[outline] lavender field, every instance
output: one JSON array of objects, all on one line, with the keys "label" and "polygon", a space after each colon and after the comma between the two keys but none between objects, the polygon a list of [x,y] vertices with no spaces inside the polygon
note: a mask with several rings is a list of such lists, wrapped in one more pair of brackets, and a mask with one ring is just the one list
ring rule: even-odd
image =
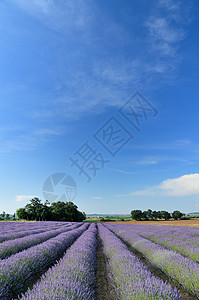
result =
[{"label": "lavender field", "polygon": [[0,300],[19,299],[23,300],[74,299],[138,299],[199,299],[199,228],[185,227],[104,223],[93,224],[76,222],[44,222],[26,223],[14,222],[7,223],[1,222],[0,227]]}]

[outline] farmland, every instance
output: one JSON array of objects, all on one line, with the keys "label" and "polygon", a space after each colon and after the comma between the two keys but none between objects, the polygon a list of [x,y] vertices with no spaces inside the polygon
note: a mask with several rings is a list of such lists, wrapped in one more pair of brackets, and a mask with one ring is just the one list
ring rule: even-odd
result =
[{"label": "farmland", "polygon": [[19,299],[23,300],[72,299],[102,299],[106,300],[115,299],[199,299],[199,228],[186,226],[165,226],[130,224],[108,223],[57,222],[44,222],[24,223],[16,222],[0,222],[0,300]]}]

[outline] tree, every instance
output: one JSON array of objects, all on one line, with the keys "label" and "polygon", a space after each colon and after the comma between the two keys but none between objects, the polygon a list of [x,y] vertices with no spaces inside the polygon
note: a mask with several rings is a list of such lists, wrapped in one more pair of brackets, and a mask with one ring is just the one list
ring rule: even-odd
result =
[{"label": "tree", "polygon": [[59,201],[57,202],[52,203],[51,207],[52,209],[52,218],[53,220],[66,221],[77,221],[79,222],[85,220],[86,218],[85,214],[77,210],[78,207],[72,202],[63,202]]},{"label": "tree", "polygon": [[26,220],[27,218],[27,213],[25,208],[19,208],[18,210],[17,208],[16,214],[18,218],[18,219],[22,219]]},{"label": "tree", "polygon": [[78,212],[76,221],[81,222],[85,220],[86,218],[86,216],[84,212],[83,213],[79,211]]},{"label": "tree", "polygon": [[153,214],[151,213],[153,213],[151,209],[148,209],[146,213],[147,218],[150,220],[153,218]]},{"label": "tree", "polygon": [[40,199],[36,198],[31,199],[29,203],[24,207],[26,208],[21,208],[17,210],[17,215],[19,219],[34,220],[39,221],[43,220],[47,221],[51,220],[58,221],[78,221],[82,221],[86,219],[86,217],[85,213],[80,212],[77,208],[79,208],[72,202],[60,202],[62,201],[55,202],[50,205],[49,201],[47,199],[43,204]]},{"label": "tree", "polygon": [[141,220],[142,218],[142,211],[140,210],[133,210],[132,209],[131,214],[132,219],[137,220]]},{"label": "tree", "polygon": [[60,221],[73,221],[70,217],[69,213],[66,210],[65,202],[57,201],[59,202],[54,202],[51,204],[52,214],[52,219],[55,221],[59,220]]},{"label": "tree", "polygon": [[148,220],[147,211],[143,211],[141,217],[143,220],[147,221]]},{"label": "tree", "polygon": [[176,210],[174,212],[173,210],[172,217],[176,220],[180,219],[183,215],[183,213],[179,212],[181,211]]},{"label": "tree", "polygon": [[10,218],[10,214],[8,213],[6,213],[5,219],[9,220]]},{"label": "tree", "polygon": [[157,211],[157,218],[159,219],[163,219],[162,214],[162,212],[161,211]]},{"label": "tree", "polygon": [[39,221],[41,220],[41,216],[43,205],[41,202],[41,200],[36,197],[34,197],[34,198],[30,200],[30,204],[27,204],[25,207],[27,214],[28,220],[30,217],[30,220],[34,220]]},{"label": "tree", "polygon": [[167,220],[169,220],[171,217],[170,213],[166,211],[162,211],[160,212],[161,214],[161,218]]},{"label": "tree", "polygon": [[78,219],[78,212],[77,208],[78,208],[73,202],[69,201],[70,202],[66,202],[66,206],[65,208],[68,214],[71,221],[76,220],[74,219]]},{"label": "tree", "polygon": [[158,216],[158,212],[157,211],[153,211],[152,214],[152,219],[157,220]]},{"label": "tree", "polygon": [[50,203],[47,199],[43,205],[41,215],[41,219],[46,221],[47,220],[51,220],[52,218],[52,211],[50,205]]}]

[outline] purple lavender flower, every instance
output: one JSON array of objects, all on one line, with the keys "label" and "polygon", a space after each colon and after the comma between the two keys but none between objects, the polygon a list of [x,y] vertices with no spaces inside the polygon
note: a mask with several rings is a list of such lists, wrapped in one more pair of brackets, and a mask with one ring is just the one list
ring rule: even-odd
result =
[{"label": "purple lavender flower", "polygon": [[71,226],[71,221],[70,223],[58,222],[38,222],[34,223],[28,222],[17,222],[13,223],[1,222],[0,225],[0,243],[4,241],[10,240],[26,236],[40,233],[45,232],[49,230],[57,229],[62,226]]},{"label": "purple lavender flower", "polygon": [[60,258],[71,244],[88,228],[89,224],[77,223],[77,225],[84,224],[78,228],[67,232],[62,233],[57,236],[46,241],[14,255],[4,260],[0,261],[0,299],[11,299],[15,297],[21,293],[26,291],[31,284],[51,266]]},{"label": "purple lavender flower", "polygon": [[0,243],[0,259],[3,259],[15,254],[25,249],[29,248],[33,246],[41,243],[47,240],[56,236],[61,233],[77,228],[80,224],[78,225],[73,225],[69,227],[68,225],[63,226],[58,229],[54,230],[50,230],[42,233],[31,235],[26,236],[22,238],[17,238],[13,240],[9,240],[2,243]]},{"label": "purple lavender flower", "polygon": [[56,265],[50,269],[44,274],[39,282],[34,285],[32,290],[29,289],[20,299],[23,300],[34,300],[57,299],[86,299],[88,300],[95,299],[95,274],[96,264],[97,242],[97,229],[95,224],[91,224],[88,230],[85,231],[78,239],[67,251],[63,258]]},{"label": "purple lavender flower", "polygon": [[179,293],[168,284],[164,282],[160,279],[153,275],[146,266],[142,263],[140,259],[135,256],[122,241],[118,238],[108,229],[102,225],[98,223],[99,235],[103,245],[103,250],[108,260],[108,264],[107,269],[109,276],[113,286],[116,291],[116,299],[162,299],[181,299]]},{"label": "purple lavender flower", "polygon": [[[118,224],[110,224],[105,225],[134,248],[143,254],[149,261],[160,269],[165,273],[171,278],[177,281],[190,293],[198,297],[199,297],[199,269],[198,264],[192,260],[179,254],[179,253],[169,250],[162,246],[156,244],[147,239],[142,237],[136,233],[136,231],[140,232],[138,228],[131,225],[126,226]],[[146,227],[145,232],[146,234]]]}]

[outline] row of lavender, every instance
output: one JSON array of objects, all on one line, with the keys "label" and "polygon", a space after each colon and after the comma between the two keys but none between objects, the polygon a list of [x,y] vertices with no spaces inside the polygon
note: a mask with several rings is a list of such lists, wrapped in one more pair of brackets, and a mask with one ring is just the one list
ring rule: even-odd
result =
[{"label": "row of lavender", "polygon": [[199,272],[198,263],[190,259],[183,256],[176,252],[169,250],[162,246],[154,243],[149,240],[142,237],[136,233],[136,229],[132,229],[134,225],[126,225],[126,226],[118,224],[109,224],[105,226],[114,232],[119,237],[141,253],[154,265],[160,269],[171,278],[180,284],[185,289],[197,297],[199,297]]},{"label": "row of lavender", "polygon": [[40,227],[46,228],[44,227],[48,228],[50,226],[58,226],[62,224],[62,226],[64,222],[59,222],[51,221],[45,222],[47,221],[41,221],[39,222],[1,222],[1,231],[2,233],[11,232],[15,232],[24,230],[29,229],[27,230],[42,228]]},{"label": "row of lavender", "polygon": [[141,236],[150,240],[167,248],[178,252],[185,256],[189,257],[195,261],[199,262],[199,229],[197,228],[170,226],[165,226],[135,225],[137,226],[132,226],[132,230]]},{"label": "row of lavender", "polygon": [[31,284],[37,280],[47,269],[56,263],[56,261],[62,257],[68,247],[88,228],[89,224],[84,224],[79,227],[77,223],[77,228],[70,231],[63,232],[56,236],[38,245],[32,247],[26,250],[20,252],[6,259],[0,260],[0,299],[12,299],[16,297],[21,293],[25,292]]},{"label": "row of lavender", "polygon": [[[96,279],[96,268],[97,242],[97,229],[95,224],[92,224],[88,230],[84,232],[70,248],[59,262],[42,276],[41,280],[35,284],[31,291],[30,289],[19,299],[24,300],[33,300],[58,299],[62,300],[67,299],[87,299],[92,300],[96,299],[95,287]],[[172,299],[181,299],[179,293],[169,285],[151,274],[151,273],[143,263],[129,251],[129,249],[109,230],[100,224],[98,227],[100,239],[103,245],[103,250],[108,260],[107,271],[114,291],[110,298],[115,299]]]},{"label": "row of lavender", "polygon": [[[16,297],[21,293],[25,293],[21,298],[26,300],[37,299],[96,299],[95,292],[95,270],[96,266],[97,232],[96,225],[83,224],[77,223],[72,226],[68,226],[65,222],[66,226],[61,225],[60,229],[46,232],[46,236],[62,229],[67,232],[61,233],[54,237],[42,242],[42,238],[46,239],[44,233],[32,235],[32,243],[39,241],[41,244],[34,246],[31,243],[31,238],[27,235],[27,239],[30,243],[30,248],[1,261],[0,262],[0,299],[11,299]],[[133,254],[129,251],[128,247],[107,228],[99,223],[98,227],[104,253],[108,259],[107,270],[114,291],[113,299],[181,299],[179,293],[169,285],[151,274],[147,267]],[[182,283],[186,278],[184,287],[190,292],[198,296],[198,273],[196,265],[190,265],[190,259],[183,261],[179,268],[179,254],[175,253],[155,244],[148,240],[136,234],[136,229],[140,234],[141,227],[139,230],[127,225],[123,226],[118,224],[114,225],[109,224],[108,227],[142,253],[166,273],[173,278]],[[27,247],[26,238],[12,240],[1,244],[2,245],[9,242],[15,242],[19,245],[21,240],[23,247]],[[27,290],[46,270],[47,272],[42,278],[40,283],[38,282],[34,285],[32,290]],[[61,258],[70,245],[72,245],[63,258],[53,268],[48,270],[48,268],[55,264],[57,260]],[[181,282],[175,274],[179,276],[183,270],[185,274]],[[194,273],[190,276],[191,271]],[[78,238],[74,245],[73,243]],[[176,270],[175,262],[177,266]]]},{"label": "row of lavender", "polygon": [[113,234],[110,230],[103,226],[104,225],[98,224],[99,231],[99,235],[101,239],[103,247],[104,253],[108,259],[108,263],[107,267],[108,275],[115,291],[115,295],[113,295],[113,299],[144,299],[160,299],[164,300],[169,299],[181,299],[180,295],[176,289],[174,289],[168,284],[164,282],[160,279],[153,275],[147,267],[142,263],[140,259],[135,256],[122,241]]},{"label": "row of lavender", "polygon": [[[5,241],[22,237],[29,235],[41,233],[46,231],[49,230],[57,229],[63,226],[71,226],[72,224],[73,223],[55,222],[46,222],[46,225],[44,222],[32,223],[27,223],[29,222],[23,223],[14,223],[16,224],[15,226],[19,229],[11,229],[9,225],[10,224],[11,223],[6,223],[7,225],[3,225],[6,224],[2,222],[1,221],[1,226],[0,243]],[[14,226],[13,224],[12,227]]]},{"label": "row of lavender", "polygon": [[96,265],[97,243],[97,229],[95,224],[91,224],[88,230],[85,231],[77,240],[67,251],[63,258],[54,266],[50,269],[44,274],[39,282],[34,285],[32,290],[29,289],[20,299],[23,300],[34,300],[57,299],[95,299]]},{"label": "row of lavender", "polygon": [[4,259],[21,251],[29,248],[35,245],[37,245],[64,232],[77,228],[81,225],[81,223],[77,223],[75,224],[70,226],[66,225],[61,226],[59,229],[47,230],[46,231],[41,233],[28,235],[24,237],[20,238],[17,238],[13,240],[8,240],[4,242],[0,243],[0,260]]},{"label": "row of lavender", "polygon": [[158,233],[156,234],[161,233],[166,236],[171,237],[175,239],[186,241],[190,242],[190,243],[199,245],[199,228],[195,227],[187,226],[168,226],[148,225],[139,225],[135,224],[137,225],[133,225],[133,229],[137,229],[135,230],[138,231],[141,229],[146,231],[147,229],[147,232]]}]

